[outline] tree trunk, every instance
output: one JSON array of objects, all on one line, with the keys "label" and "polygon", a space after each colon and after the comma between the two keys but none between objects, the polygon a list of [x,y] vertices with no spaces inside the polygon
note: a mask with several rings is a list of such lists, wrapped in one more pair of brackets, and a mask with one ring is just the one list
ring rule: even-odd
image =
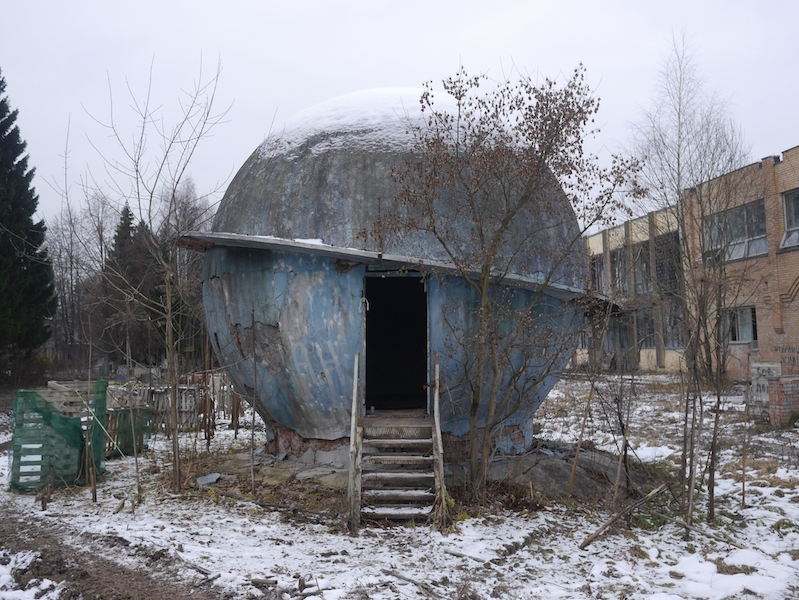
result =
[{"label": "tree trunk", "polygon": [[485,485],[487,478],[487,472],[490,461],[493,431],[497,424],[496,406],[501,373],[496,343],[492,340],[490,347],[492,378],[490,395],[488,399],[488,405],[485,428],[482,443],[482,448],[480,460],[480,481],[481,487]]},{"label": "tree trunk", "polygon": [[173,482],[176,493],[180,491],[181,485],[180,450],[179,446],[178,399],[178,383],[177,379],[172,296],[172,271],[170,262],[167,266],[165,276],[166,312],[167,356],[170,390],[173,451]]},{"label": "tree trunk", "polygon": [[485,483],[485,479],[481,475],[481,467],[480,454],[481,446],[479,438],[478,419],[479,410],[482,400],[482,391],[486,358],[486,345],[488,337],[489,288],[490,274],[485,267],[481,276],[481,306],[478,313],[480,329],[475,350],[476,354],[476,369],[475,380],[470,409],[470,481],[472,492],[475,496],[481,491]]}]

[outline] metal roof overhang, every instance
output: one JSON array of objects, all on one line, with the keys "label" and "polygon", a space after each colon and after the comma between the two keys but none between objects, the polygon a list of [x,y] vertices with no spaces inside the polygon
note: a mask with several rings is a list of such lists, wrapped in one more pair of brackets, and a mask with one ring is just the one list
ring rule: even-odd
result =
[{"label": "metal roof overhang", "polygon": [[[453,263],[398,255],[393,255],[358,249],[340,247],[307,241],[286,239],[269,236],[213,232],[188,232],[179,238],[179,245],[194,251],[203,252],[210,247],[228,247],[251,248],[284,252],[307,253],[389,269],[419,269],[456,274],[461,273]],[[548,295],[563,300],[570,300],[585,294],[584,289],[545,281],[545,276],[539,272],[531,275],[507,274],[501,277],[502,282],[507,285],[538,291],[544,291]]]}]

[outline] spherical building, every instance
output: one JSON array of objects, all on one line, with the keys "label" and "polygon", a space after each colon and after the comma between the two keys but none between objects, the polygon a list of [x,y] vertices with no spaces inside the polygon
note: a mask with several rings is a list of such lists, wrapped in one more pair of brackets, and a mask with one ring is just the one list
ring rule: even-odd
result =
[{"label": "spherical building", "polygon": [[[428,409],[433,356],[440,354],[444,378],[451,383],[442,397],[442,429],[456,436],[467,433],[469,393],[459,366],[464,361],[452,341],[453,321],[465,332],[473,325],[474,291],[448,267],[448,257],[436,239],[420,234],[380,237],[380,222],[387,214],[413,210],[397,204],[398,185],[391,170],[406,163],[414,141],[413,130],[420,121],[420,89],[385,89],[355,93],[331,100],[297,114],[256,149],[232,181],[220,205],[210,233],[189,235],[190,242],[205,250],[204,300],[209,332],[216,355],[242,393],[256,398],[256,408],[274,434],[289,433],[306,439],[335,440],[349,436],[355,357],[360,354],[360,395],[367,411]],[[551,263],[578,234],[574,213],[561,193],[557,224],[553,222],[546,246],[520,253],[515,273],[509,273],[498,286],[508,286],[510,301],[522,305],[542,290],[546,297],[536,310],[551,311],[557,329],[573,330],[577,311],[571,303],[585,271],[572,260],[552,271]],[[554,384],[557,369],[547,368],[545,380],[507,422],[529,437],[533,412]],[[542,273],[553,273],[544,288],[538,278]]]}]

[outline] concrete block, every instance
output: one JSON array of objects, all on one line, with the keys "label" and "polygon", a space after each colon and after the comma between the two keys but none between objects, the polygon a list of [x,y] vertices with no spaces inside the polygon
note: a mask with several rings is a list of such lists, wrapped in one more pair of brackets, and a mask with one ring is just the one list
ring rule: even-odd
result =
[{"label": "concrete block", "polygon": [[315,451],[309,447],[298,460],[301,462],[308,464],[313,464],[316,462],[315,457]]},{"label": "concrete block", "polygon": [[317,450],[315,454],[315,463],[318,464],[332,465],[341,468],[348,467],[349,463],[349,447],[347,444],[343,444],[329,451]]}]

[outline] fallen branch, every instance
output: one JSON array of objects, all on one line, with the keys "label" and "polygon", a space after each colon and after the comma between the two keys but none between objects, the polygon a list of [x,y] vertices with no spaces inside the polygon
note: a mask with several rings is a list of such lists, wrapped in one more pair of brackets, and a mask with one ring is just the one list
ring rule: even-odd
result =
[{"label": "fallen branch", "polygon": [[705,531],[694,526],[688,524],[683,521],[669,517],[660,513],[655,512],[651,513],[656,516],[699,534],[721,542],[726,543],[739,549],[746,549],[745,547],[729,539],[729,538]]},{"label": "fallen branch", "polygon": [[416,585],[423,594],[427,597],[441,597],[429,584],[411,578],[401,574],[393,570],[386,569],[382,569],[383,574],[392,576],[396,578]]},{"label": "fallen branch", "polygon": [[113,511],[113,514],[118,514],[123,508],[126,502],[127,498],[127,496],[123,496],[120,500],[118,504]]},{"label": "fallen branch", "polygon": [[263,508],[292,512],[297,512],[327,518],[331,516],[328,513],[310,510],[299,507],[295,505],[289,505],[285,504],[261,502],[242,495],[220,490],[217,490],[217,493],[222,496],[231,498],[236,500],[249,502]]},{"label": "fallen branch", "polygon": [[[314,596],[316,596],[325,591],[315,586],[312,588],[301,592],[296,591],[290,595],[293,597],[297,597],[304,598]],[[331,588],[325,588],[328,589],[333,589]]]},{"label": "fallen branch", "polygon": [[667,484],[663,484],[652,491],[645,497],[626,507],[617,513],[608,521],[582,542],[579,547],[581,550],[586,548],[591,543],[611,525],[628,513],[649,501],[664,491],[668,488]]},{"label": "fallen branch", "polygon": [[452,550],[444,549],[443,552],[450,555],[461,558],[467,558],[478,562],[485,563],[488,561],[472,556]]},{"label": "fallen branch", "polygon": [[175,558],[186,565],[188,567],[198,572],[208,578],[211,574],[211,571],[193,563],[189,561],[178,555],[175,555]]}]

